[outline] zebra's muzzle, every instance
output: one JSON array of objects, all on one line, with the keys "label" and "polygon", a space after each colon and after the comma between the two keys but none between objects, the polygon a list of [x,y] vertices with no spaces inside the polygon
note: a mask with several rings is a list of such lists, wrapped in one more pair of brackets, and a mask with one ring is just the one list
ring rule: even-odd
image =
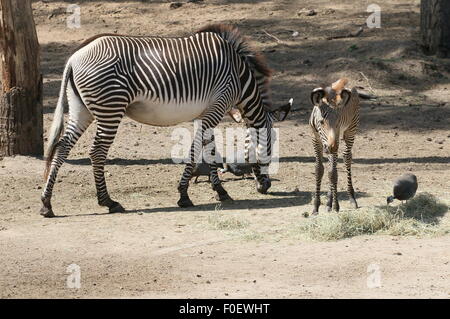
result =
[{"label": "zebra's muzzle", "polygon": [[338,148],[338,143],[337,138],[338,140],[339,133],[337,133],[333,130],[331,129],[328,134],[327,138],[327,142],[325,146],[325,151],[326,149],[327,153],[333,153],[337,152]]}]

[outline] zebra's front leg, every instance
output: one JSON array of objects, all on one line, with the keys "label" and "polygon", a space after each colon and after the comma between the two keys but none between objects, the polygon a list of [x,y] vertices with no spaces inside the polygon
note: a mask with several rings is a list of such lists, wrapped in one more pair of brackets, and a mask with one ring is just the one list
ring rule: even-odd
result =
[{"label": "zebra's front leg", "polygon": [[217,165],[218,164],[214,163],[209,165],[211,169],[210,174],[212,185],[212,189],[217,192],[216,199],[220,201],[232,201],[233,199],[231,198],[227,192],[223,187],[221,181],[218,176],[217,171]]},{"label": "zebra's front leg", "polygon": [[180,195],[180,197],[177,203],[178,206],[183,208],[190,207],[194,206],[193,202],[190,200],[188,193],[189,182],[192,177],[193,170],[196,162],[197,164],[201,158],[203,145],[202,144],[202,134],[203,130],[199,130],[195,135],[194,139],[191,145],[190,152],[190,161],[186,165],[182,176],[177,189]]},{"label": "zebra's front leg", "polygon": [[189,182],[192,176],[193,166],[191,163],[187,163],[181,179],[178,187],[178,191],[180,195],[180,199],[178,200],[177,205],[180,207],[190,207],[194,206],[194,205],[190,199],[188,194],[188,190]]},{"label": "zebra's front leg", "polygon": [[329,171],[328,173],[329,177],[330,189],[328,201],[327,205],[328,209],[328,211],[335,210],[333,211],[339,212],[340,206],[339,208],[337,189],[338,176],[337,169],[337,151],[336,153],[332,153],[328,155],[329,161]]},{"label": "zebra's front leg", "polygon": [[220,201],[232,201],[232,198],[228,195],[227,191],[223,188],[222,183],[218,175],[217,169],[215,141],[213,132],[212,132],[211,138],[211,142],[206,145],[204,152],[204,154],[209,157],[205,159],[208,160],[210,171],[210,179],[213,190],[217,192],[216,199]]},{"label": "zebra's front leg", "polygon": [[257,191],[262,194],[267,194],[268,189],[271,187],[271,181],[269,175],[269,168],[271,153],[271,145],[269,145],[268,140],[267,131],[259,131],[254,128],[247,128],[247,132],[245,140],[245,162],[251,164]]},{"label": "zebra's front leg", "polygon": [[90,151],[90,156],[93,168],[95,182],[97,193],[98,203],[99,205],[108,207],[110,213],[126,212],[125,211],[121,204],[111,199],[108,193],[104,173],[104,167],[109,149],[113,142],[118,128],[119,123],[97,122],[97,130],[93,145]]},{"label": "zebra's front leg", "polygon": [[[225,113],[226,105],[220,102],[218,102],[215,107],[211,107],[207,113],[202,118],[200,126],[196,133],[190,149],[190,162],[186,164],[186,166],[181,179],[179,183],[178,190],[180,194],[180,198],[177,203],[179,207],[191,207],[193,204],[189,197],[188,192],[189,182],[192,177],[192,174],[195,163],[198,163],[202,158],[202,151],[204,146],[210,142],[209,139],[206,143],[203,138],[206,131],[214,129],[222,118]],[[217,187],[217,192],[222,192],[220,182],[219,180],[220,187]],[[214,188],[214,179],[212,182]],[[211,131],[209,135],[213,135]],[[217,174],[217,167],[216,169],[216,176]]]},{"label": "zebra's front leg", "polygon": [[323,148],[321,142],[315,139],[314,138],[313,143],[313,144],[315,152],[315,169],[316,187],[314,200],[313,204],[314,206],[313,211],[313,215],[314,215],[318,214],[320,205],[321,204],[320,197],[321,182],[323,177],[324,172],[323,157]]},{"label": "zebra's front leg", "polygon": [[346,148],[343,155],[345,165],[347,173],[347,191],[349,198],[350,201],[353,205],[355,209],[359,207],[358,206],[355,196],[355,194],[352,182],[351,163],[352,165],[352,148],[354,140],[354,136],[347,135],[345,131],[344,135],[344,139],[346,146]]},{"label": "zebra's front leg", "polygon": [[268,189],[271,187],[271,182],[270,178],[268,174],[269,164],[264,164],[254,163],[256,164],[252,164],[252,169],[254,176],[257,191],[262,194],[267,194]]}]

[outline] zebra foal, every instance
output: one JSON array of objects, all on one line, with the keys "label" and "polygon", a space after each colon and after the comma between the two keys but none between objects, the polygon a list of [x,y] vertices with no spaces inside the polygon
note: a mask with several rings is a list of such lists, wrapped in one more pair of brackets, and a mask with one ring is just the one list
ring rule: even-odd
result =
[{"label": "zebra foal", "polygon": [[352,154],[352,148],[359,123],[359,96],[355,87],[351,90],[344,88],[348,81],[346,78],[336,81],[331,87],[320,87],[313,90],[310,97],[313,108],[310,119],[310,124],[313,134],[312,140],[315,153],[315,170],[316,186],[314,202],[313,214],[317,214],[320,206],[320,193],[321,181],[324,173],[323,156],[324,151],[328,155],[329,165],[329,177],[330,187],[327,204],[328,211],[334,210],[339,212],[339,205],[337,193],[337,183],[338,179],[337,168],[337,162],[339,143],[341,132],[345,143],[345,149],[343,154],[347,175],[347,192],[351,202],[355,208],[358,208],[353,187],[351,170]]}]

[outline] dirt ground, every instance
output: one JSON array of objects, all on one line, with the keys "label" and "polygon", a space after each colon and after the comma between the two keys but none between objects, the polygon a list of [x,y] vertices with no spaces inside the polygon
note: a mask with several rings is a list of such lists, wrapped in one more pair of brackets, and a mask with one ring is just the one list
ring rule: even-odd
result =
[{"label": "dirt ground", "polygon": [[[109,154],[106,178],[111,196],[127,209],[126,214],[109,214],[97,204],[88,151],[93,138],[94,124],[82,137],[60,171],[53,198],[53,207],[58,218],[44,219],[39,214],[43,167],[42,159],[18,156],[0,160],[0,252],[0,298],[47,297],[78,298],[136,297],[227,298],[267,297],[276,298],[450,298],[450,237],[417,237],[361,236],[334,242],[315,242],[295,239],[291,230],[311,208],[311,192],[314,188],[313,157],[308,120],[310,112],[309,91],[322,83],[330,83],[343,75],[350,79],[350,86],[360,86],[378,96],[378,100],[362,102],[360,131],[355,140],[353,173],[359,205],[365,207],[384,204],[394,178],[404,172],[415,172],[419,181],[419,192],[428,192],[450,205],[450,61],[424,56],[419,47],[419,1],[381,0],[381,28],[365,28],[360,37],[326,40],[328,36],[345,35],[365,25],[368,1],[250,1],[205,0],[201,3],[186,3],[173,10],[168,1],[78,1],[81,8],[81,29],[67,29],[66,7],[73,2],[44,0],[33,3],[39,39],[42,49],[42,71],[44,78],[45,138],[52,119],[65,60],[81,41],[97,33],[114,32],[125,34],[179,36],[188,34],[208,23],[221,22],[236,24],[253,46],[265,54],[269,64],[275,70],[272,85],[274,103],[283,103],[293,96],[294,109],[285,122],[276,125],[280,130],[280,168],[267,195],[257,194],[252,180],[238,180],[226,175],[224,186],[235,201],[222,206],[220,213],[215,212],[217,203],[208,182],[191,185],[190,192],[195,207],[183,210],[177,207],[177,185],[184,166],[171,162],[171,128],[150,127],[125,119]],[[77,264],[81,271],[81,289],[67,289],[67,266]],[[214,213],[239,221],[242,227],[225,229],[214,227]],[[339,166],[341,209],[351,209],[345,194],[345,176],[341,161]],[[381,288],[367,288],[372,264],[380,268]],[[226,118],[220,128],[237,126]],[[305,15],[308,9],[315,9],[316,15]],[[178,126],[192,129],[191,122]]]}]

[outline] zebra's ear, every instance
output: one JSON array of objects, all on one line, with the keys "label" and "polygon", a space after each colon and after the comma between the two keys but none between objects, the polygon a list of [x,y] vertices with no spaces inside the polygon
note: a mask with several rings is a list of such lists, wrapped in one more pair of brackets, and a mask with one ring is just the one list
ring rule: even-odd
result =
[{"label": "zebra's ear", "polygon": [[293,98],[291,98],[287,104],[283,105],[275,110],[273,112],[277,120],[280,121],[280,122],[285,120],[291,109],[293,102]]},{"label": "zebra's ear", "polygon": [[341,91],[340,96],[341,94],[341,106],[344,107],[346,106],[350,99],[352,94],[350,90],[345,88]]},{"label": "zebra's ear", "polygon": [[310,98],[312,105],[319,105],[321,100],[325,97],[325,90],[322,88],[315,88],[311,93]]},{"label": "zebra's ear", "polygon": [[230,117],[237,123],[241,123],[243,119],[242,120],[242,116],[239,110],[235,109],[231,109],[231,111],[229,113]]}]

